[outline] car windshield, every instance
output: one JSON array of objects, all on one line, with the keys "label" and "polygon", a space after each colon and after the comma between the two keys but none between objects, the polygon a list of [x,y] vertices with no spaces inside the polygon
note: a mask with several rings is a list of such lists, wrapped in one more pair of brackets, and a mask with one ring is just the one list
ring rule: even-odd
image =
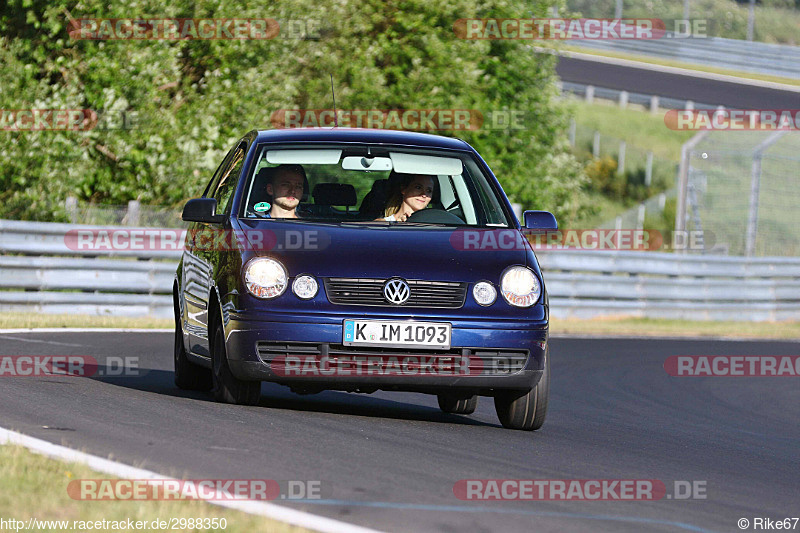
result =
[{"label": "car windshield", "polygon": [[347,145],[259,146],[253,171],[247,176],[240,216],[247,218],[292,219],[338,223],[387,224],[457,225],[509,227],[509,221],[496,190],[474,159],[468,154],[439,150],[388,147],[384,145],[354,145]]}]

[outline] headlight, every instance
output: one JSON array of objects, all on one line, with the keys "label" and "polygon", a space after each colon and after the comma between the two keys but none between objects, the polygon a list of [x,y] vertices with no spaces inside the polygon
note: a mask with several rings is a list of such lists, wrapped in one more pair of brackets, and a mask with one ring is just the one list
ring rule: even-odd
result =
[{"label": "headlight", "polygon": [[302,299],[311,299],[318,293],[318,284],[314,277],[307,275],[297,276],[293,283],[292,288],[295,295]]},{"label": "headlight", "polygon": [[537,277],[530,269],[520,266],[515,266],[507,270],[504,274],[501,281],[501,291],[504,297],[509,304],[519,307],[530,307],[538,301],[541,294],[540,284]]},{"label": "headlight", "polygon": [[274,298],[281,295],[286,289],[287,285],[287,274],[285,269],[281,263],[275,260],[267,258],[257,258],[252,260],[247,264],[244,275],[244,280],[247,290],[256,297],[268,299]]},{"label": "headlight", "polygon": [[475,285],[473,291],[473,297],[477,303],[483,306],[489,306],[495,302],[497,295],[497,291],[491,283],[481,281]]}]

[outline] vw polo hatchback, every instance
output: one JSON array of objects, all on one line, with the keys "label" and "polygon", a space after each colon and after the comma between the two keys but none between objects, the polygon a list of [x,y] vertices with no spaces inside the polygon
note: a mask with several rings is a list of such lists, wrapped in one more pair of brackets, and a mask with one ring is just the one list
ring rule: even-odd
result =
[{"label": "vw polo hatchback", "polygon": [[524,233],[557,229],[554,216],[544,211],[526,211],[522,228],[498,182],[477,151],[461,140],[417,133],[344,128],[253,131],[234,144],[201,196],[187,202],[182,218],[191,223],[173,287],[175,314],[175,383],[182,389],[211,390],[217,401],[248,405],[258,404],[262,381],[279,383],[302,395],[332,390],[366,393],[378,391],[407,391],[436,395],[443,412],[462,414],[474,413],[480,396],[491,397],[503,427],[535,431],[544,424],[549,390],[548,300],[540,268]]}]

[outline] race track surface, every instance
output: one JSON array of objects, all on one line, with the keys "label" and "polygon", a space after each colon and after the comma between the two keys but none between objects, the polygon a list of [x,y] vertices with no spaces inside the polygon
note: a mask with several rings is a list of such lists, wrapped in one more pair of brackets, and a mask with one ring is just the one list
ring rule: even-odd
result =
[{"label": "race track surface", "polygon": [[605,63],[577,58],[560,57],[556,70],[559,77],[564,81],[670,98],[691,100],[695,102],[723,106],[736,109],[796,109],[800,103],[800,93],[723,81],[713,80],[691,76]]},{"label": "race track surface", "polygon": [[[144,375],[128,377],[0,377],[0,426],[168,475],[192,478],[321,480],[325,499],[281,504],[385,531],[483,532],[582,531],[736,531],[739,518],[798,516],[798,476],[800,472],[800,389],[797,377],[670,377],[662,366],[669,355],[798,355],[800,344],[789,342],[744,342],[649,339],[551,339],[552,373],[550,411],[543,429],[533,433],[506,430],[499,426],[491,400],[483,397],[474,416],[442,415],[433,396],[380,392],[370,396],[335,392],[300,397],[277,385],[264,384],[259,406],[243,407],[213,403],[209,394],[181,392],[173,386],[171,333],[0,333],[0,355],[90,355],[102,363],[108,356],[137,358]],[[662,479],[672,496],[675,480],[705,482],[706,499],[642,501],[461,501],[453,495],[454,482],[469,479]]]}]

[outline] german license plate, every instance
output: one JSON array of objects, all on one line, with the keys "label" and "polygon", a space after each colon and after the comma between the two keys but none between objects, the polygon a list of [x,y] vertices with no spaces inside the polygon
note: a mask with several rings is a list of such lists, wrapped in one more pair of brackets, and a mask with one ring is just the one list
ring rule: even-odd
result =
[{"label": "german license plate", "polygon": [[345,319],[343,327],[343,344],[347,346],[400,347],[407,347],[449,349],[451,341],[451,323],[367,320]]}]

